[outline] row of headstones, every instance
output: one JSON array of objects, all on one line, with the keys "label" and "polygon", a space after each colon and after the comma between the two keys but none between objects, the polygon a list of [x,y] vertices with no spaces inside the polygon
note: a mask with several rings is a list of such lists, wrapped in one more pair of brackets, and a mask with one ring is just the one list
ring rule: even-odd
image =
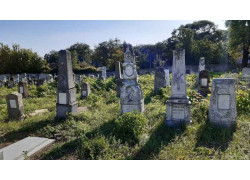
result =
[{"label": "row of headstones", "polygon": [[[167,102],[166,122],[169,126],[174,127],[179,126],[184,123],[191,123],[190,110],[191,102],[187,99],[186,84],[185,50],[178,50],[173,52],[172,82],[171,85],[171,96]],[[237,113],[236,108],[235,79],[231,78],[213,78],[209,112],[209,119],[213,124],[229,126],[236,123]],[[117,81],[117,88],[120,89],[120,93],[121,113],[136,111],[143,112],[144,110],[144,100],[140,85],[138,83],[134,54],[130,45],[124,54],[123,73],[123,79],[121,76],[119,63],[117,63],[116,73]],[[198,81],[199,83],[199,92],[208,93],[209,89],[209,73],[205,69],[205,59],[201,58],[199,69]],[[156,80],[155,83],[155,91],[161,86],[165,88],[167,84],[166,75],[169,76],[169,71],[164,70],[163,68],[159,68],[155,75]],[[160,80],[156,78],[159,76]]]},{"label": "row of headstones", "polygon": [[[178,51],[174,51],[173,60],[173,70],[172,74],[173,76],[171,86],[171,96],[167,102],[166,123],[170,126],[178,126],[183,123],[191,123],[190,114],[190,103],[187,97],[186,88],[185,50],[180,50]],[[120,92],[121,114],[134,111],[144,112],[144,99],[140,84],[138,84],[138,75],[136,69],[135,59],[132,46],[128,46],[124,54],[123,73],[123,78],[119,72],[116,73],[120,78],[119,84]],[[237,114],[236,109],[236,105],[234,83],[234,79],[213,79],[209,116],[211,122],[218,124],[223,124],[227,125],[235,123]],[[57,92],[57,119],[66,118],[68,113],[76,113],[78,108],[78,103],[76,100],[76,91],[73,76],[71,56],[70,52],[66,50],[61,50],[59,53],[58,87]],[[88,83],[84,83],[81,92],[82,97],[87,96],[90,92],[90,87]],[[12,101],[12,107],[20,107],[18,106]],[[18,100],[20,96],[19,95],[15,98]],[[6,102],[10,104],[10,101]]]},{"label": "row of headstones", "polygon": [[38,77],[27,77],[26,73],[25,73],[22,75],[17,74],[16,76],[12,75],[9,76],[1,75],[0,82],[0,87],[7,87],[12,88],[17,84],[20,82],[26,82],[30,85],[35,85],[39,86],[44,84],[46,82],[53,82],[53,76],[49,74],[41,74],[36,76]]}]

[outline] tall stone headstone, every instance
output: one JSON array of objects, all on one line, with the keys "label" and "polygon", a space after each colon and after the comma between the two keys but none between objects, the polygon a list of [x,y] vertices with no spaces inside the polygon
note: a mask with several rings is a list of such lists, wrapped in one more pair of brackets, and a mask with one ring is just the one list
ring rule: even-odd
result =
[{"label": "tall stone headstone", "polygon": [[121,70],[120,63],[121,62],[117,61],[115,63],[115,79],[121,79],[122,78],[121,74]]},{"label": "tall stone headstone", "polygon": [[209,92],[209,85],[210,81],[209,72],[207,70],[203,70],[199,72],[199,81],[198,90],[200,93],[202,95],[206,97]]},{"label": "tall stone headstone", "polygon": [[27,82],[19,82],[18,87],[18,92],[23,95],[21,96],[24,98],[28,97],[28,95],[29,95]]},{"label": "tall stone headstone", "polygon": [[237,115],[236,103],[235,84],[235,80],[232,78],[214,78],[212,84],[211,97],[210,101],[209,114],[209,121],[214,124],[216,125],[223,126],[230,126],[236,123]]},{"label": "tall stone headstone", "polygon": [[102,68],[102,72],[101,77],[102,79],[106,79],[106,67],[104,65]]},{"label": "tall stone headstone", "polygon": [[163,67],[159,67],[157,68],[156,68],[154,80],[154,90],[155,94],[160,88],[165,88],[167,85],[167,76],[166,72]]},{"label": "tall stone headstone", "polygon": [[185,54],[185,50],[176,50],[178,51],[173,51],[173,56],[172,75],[171,92],[171,96],[167,102],[167,103],[166,124],[171,127],[177,127],[183,124],[187,123],[191,123],[190,114],[190,108],[191,102],[188,100],[186,90],[186,81]]},{"label": "tall stone headstone", "polygon": [[135,111],[144,112],[144,100],[143,95],[140,84],[138,84],[136,66],[134,54],[131,45],[128,45],[124,54],[123,73],[123,85],[121,89],[120,95],[121,111],[122,114],[127,112],[131,112]]},{"label": "tall stone headstone", "polygon": [[63,50],[59,51],[58,72],[58,79],[57,100],[57,116],[56,114],[57,119],[61,119],[66,118],[68,112],[69,113],[76,113],[78,108],[78,103],[76,100],[76,90],[73,78],[73,74],[71,56],[70,51],[66,50]]},{"label": "tall stone headstone", "polygon": [[91,92],[90,85],[88,82],[83,82],[81,85],[81,99],[85,98],[89,96]]},{"label": "tall stone headstone", "polygon": [[21,120],[24,118],[23,106],[22,95],[16,92],[15,93],[9,94],[6,96],[7,107],[8,111],[8,115],[10,119],[14,119]]}]

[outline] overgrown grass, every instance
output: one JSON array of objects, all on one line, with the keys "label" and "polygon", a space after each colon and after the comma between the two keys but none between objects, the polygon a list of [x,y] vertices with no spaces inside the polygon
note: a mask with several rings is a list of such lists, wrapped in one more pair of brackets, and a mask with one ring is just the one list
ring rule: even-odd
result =
[{"label": "overgrown grass", "polygon": [[[230,129],[216,128],[210,125],[207,120],[208,114],[210,95],[205,98],[197,94],[197,90],[195,85],[196,75],[187,75],[187,93],[192,104],[191,109],[192,124],[180,129],[171,129],[166,126],[164,121],[166,113],[166,102],[170,96],[171,88],[169,87],[159,90],[155,96],[153,92],[154,80],[152,75],[139,76],[139,83],[141,84],[144,95],[145,105],[145,112],[143,116],[139,114],[120,116],[120,100],[116,96],[116,86],[114,78],[109,78],[105,81],[89,78],[82,80],[90,83],[92,93],[87,99],[79,100],[80,94],[76,95],[80,106],[87,106],[88,110],[78,115],[71,115],[64,121],[55,121],[56,109],[56,84],[45,85],[39,88],[33,86],[29,86],[30,92],[30,97],[23,99],[25,108],[25,112],[26,118],[22,121],[9,121],[7,115],[7,109],[5,99],[6,94],[17,91],[17,89],[0,88],[0,142],[2,146],[13,142],[28,136],[41,136],[51,138],[55,138],[56,142],[50,150],[43,153],[38,159],[250,159],[250,124],[249,97],[250,91],[245,89],[237,91],[237,106],[238,114],[237,127]],[[29,114],[37,109],[42,109],[45,108],[49,109],[48,113],[30,118]],[[223,74],[212,73],[211,77],[222,77]],[[239,82],[244,86],[244,82]]]}]

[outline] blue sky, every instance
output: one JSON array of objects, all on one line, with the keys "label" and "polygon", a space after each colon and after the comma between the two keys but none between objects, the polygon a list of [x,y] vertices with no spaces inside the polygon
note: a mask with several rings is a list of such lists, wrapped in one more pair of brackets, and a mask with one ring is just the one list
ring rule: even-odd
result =
[{"label": "blue sky", "polygon": [[[6,44],[11,45],[15,43],[18,44],[22,47],[31,49],[36,52],[41,56],[42,56],[52,50],[59,50],[64,49],[77,42],[82,42],[90,45],[92,48],[99,43],[111,39],[118,38],[123,42],[124,40],[132,45],[145,44],[153,44],[166,39],[171,36],[171,33],[174,28],[178,28],[182,24],[190,23],[194,21],[183,20],[177,21],[178,20],[154,21],[139,20],[119,21],[98,21],[94,20],[86,21],[88,20],[76,21],[48,21],[50,20],[42,21],[11,21],[0,21],[0,42]],[[223,20],[216,20],[215,23],[221,29],[226,29]]]}]

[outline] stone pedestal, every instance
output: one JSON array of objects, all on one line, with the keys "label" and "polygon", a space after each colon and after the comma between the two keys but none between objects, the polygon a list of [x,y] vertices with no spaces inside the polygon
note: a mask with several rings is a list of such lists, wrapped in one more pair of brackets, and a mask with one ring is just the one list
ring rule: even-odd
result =
[{"label": "stone pedestal", "polygon": [[235,80],[232,78],[217,78],[213,79],[211,95],[209,113],[209,121],[214,124],[216,125],[223,126],[230,126],[234,124],[236,124],[237,116],[236,102],[235,87]]},{"label": "stone pedestal", "polygon": [[141,88],[141,87],[138,83],[137,78],[137,74],[136,67],[133,50],[131,45],[128,45],[128,46],[125,53],[124,54],[123,73],[123,77],[122,86],[120,94],[121,110],[121,114],[128,112],[138,111],[140,112],[144,112],[144,101],[143,94]]},{"label": "stone pedestal", "polygon": [[88,82],[85,82],[81,84],[81,99],[83,99],[89,96],[91,92],[90,85]]},{"label": "stone pedestal", "polygon": [[29,94],[28,89],[27,82],[19,82],[18,87],[18,92],[23,95],[21,96],[24,98],[28,97]]},{"label": "stone pedestal", "polygon": [[173,52],[173,62],[172,71],[173,79],[172,77],[171,96],[167,103],[166,124],[171,127],[178,127],[182,125],[182,124],[191,123],[190,114],[190,106],[191,104],[186,95],[186,81],[185,54],[185,50],[179,50]]},{"label": "stone pedestal", "polygon": [[10,119],[14,119],[21,120],[24,118],[23,106],[22,95],[16,92],[11,94],[10,94],[6,96],[7,107],[8,111],[8,115]]},{"label": "stone pedestal", "polygon": [[72,66],[71,56],[70,51],[66,50],[63,50],[59,51],[58,74],[58,79],[57,100],[57,116],[56,114],[57,119],[62,119],[66,118],[68,112],[69,113],[77,113],[78,106],[78,102],[76,100],[76,89],[74,84]]}]

